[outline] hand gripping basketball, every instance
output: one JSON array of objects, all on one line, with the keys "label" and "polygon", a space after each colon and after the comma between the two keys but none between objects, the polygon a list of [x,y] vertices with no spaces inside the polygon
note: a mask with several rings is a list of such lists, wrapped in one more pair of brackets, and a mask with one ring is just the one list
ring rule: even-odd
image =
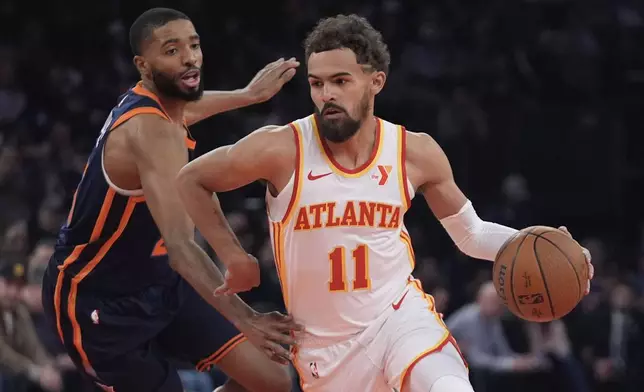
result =
[{"label": "hand gripping basketball", "polygon": [[[581,247],[587,263],[588,269],[588,277],[587,286],[585,292],[586,296],[590,293],[591,285],[591,281],[594,276],[594,267],[592,264],[592,257],[588,249]],[[573,238],[571,234],[564,225],[558,228],[566,234],[571,238]]]},{"label": "hand gripping basketball", "polygon": [[497,293],[509,310],[520,318],[530,321],[546,322],[561,318],[573,310],[590,290],[590,282],[594,275],[594,271],[589,251],[581,246],[572,237],[565,227],[555,228],[543,226],[533,226],[521,230],[506,241],[497,254],[493,269],[493,280]]}]

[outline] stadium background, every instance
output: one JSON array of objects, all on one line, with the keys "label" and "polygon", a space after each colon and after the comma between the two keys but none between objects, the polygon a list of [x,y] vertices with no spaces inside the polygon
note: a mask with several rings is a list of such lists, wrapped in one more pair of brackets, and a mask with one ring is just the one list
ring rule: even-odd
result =
[{"label": "stadium background", "polygon": [[[318,18],[352,11],[366,17],[383,33],[392,53],[391,73],[384,91],[377,99],[377,115],[435,137],[450,156],[457,180],[483,218],[518,227],[540,224],[556,226],[563,224],[592,252],[596,271],[592,294],[564,321],[575,358],[592,390],[628,391],[641,389],[644,324],[644,225],[640,187],[644,186],[644,138],[640,125],[644,123],[644,3],[637,0],[469,0],[380,0],[376,1],[294,0],[268,2],[146,1],[52,1],[39,5],[29,1],[5,0],[0,6],[0,229],[3,235],[0,251],[0,265],[24,264],[30,284],[36,287],[53,238],[69,206],[86,157],[116,97],[138,80],[127,42],[128,26],[141,11],[154,6],[173,6],[191,16],[203,41],[205,88],[222,90],[242,88],[263,65],[281,56],[303,58],[301,43]],[[474,299],[478,285],[490,278],[491,264],[461,256],[419,197],[405,218],[418,256],[416,275],[435,296],[445,317]],[[282,124],[312,112],[304,70],[270,102],[217,116],[193,127],[199,154],[235,140],[264,124]],[[220,196],[229,218],[247,250],[260,258],[263,274],[261,287],[243,297],[259,309],[280,309],[282,305],[267,234],[262,186],[256,184]],[[612,328],[596,328],[601,320],[616,312],[612,298],[624,291],[634,294],[626,308],[635,325],[629,332],[629,355],[623,375],[604,378],[598,368]],[[509,316],[503,318],[506,334],[516,352],[531,350],[525,324]],[[566,376],[549,368],[512,376],[517,383],[544,390],[543,384]],[[30,306],[42,341],[52,352],[58,349],[54,337],[42,328],[34,288],[20,297]],[[3,392],[33,388],[5,370]],[[197,392],[204,383],[186,372],[186,387]],[[87,390],[76,381],[68,381],[66,391]],[[215,384],[221,379],[214,371]]]}]

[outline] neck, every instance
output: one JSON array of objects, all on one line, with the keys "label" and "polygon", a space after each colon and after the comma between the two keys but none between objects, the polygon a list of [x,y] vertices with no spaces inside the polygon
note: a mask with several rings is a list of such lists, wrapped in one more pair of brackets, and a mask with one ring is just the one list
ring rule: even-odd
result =
[{"label": "neck", "polygon": [[159,100],[163,108],[174,122],[181,124],[184,119],[184,109],[187,103],[185,100],[177,99],[173,98],[169,98],[160,93],[154,84],[151,81],[143,79],[143,86],[148,90],[154,94]]},{"label": "neck", "polygon": [[334,156],[343,156],[350,160],[357,167],[364,163],[368,159],[371,154],[376,142],[376,138],[377,118],[371,113],[362,124],[357,132],[348,140],[340,143],[334,143],[326,140],[326,143]]}]

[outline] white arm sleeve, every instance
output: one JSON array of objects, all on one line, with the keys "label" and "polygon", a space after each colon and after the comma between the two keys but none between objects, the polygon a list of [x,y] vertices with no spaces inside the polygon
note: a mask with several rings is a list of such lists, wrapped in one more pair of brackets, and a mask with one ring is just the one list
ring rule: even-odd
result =
[{"label": "white arm sleeve", "polygon": [[441,223],[458,248],[467,255],[474,258],[493,261],[502,245],[513,235],[518,231],[518,230],[490,222],[483,221],[477,214],[473,207],[472,203],[468,200],[458,213],[440,220]]}]

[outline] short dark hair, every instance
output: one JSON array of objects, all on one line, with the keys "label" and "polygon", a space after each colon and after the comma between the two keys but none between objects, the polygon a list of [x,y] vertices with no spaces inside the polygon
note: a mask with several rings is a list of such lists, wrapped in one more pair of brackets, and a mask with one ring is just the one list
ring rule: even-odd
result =
[{"label": "short dark hair", "polygon": [[312,53],[316,53],[345,48],[352,50],[355,54],[359,64],[369,66],[378,71],[388,73],[390,61],[390,54],[387,46],[384,41],[381,33],[377,30],[364,18],[354,14],[348,15],[342,14],[332,17],[321,19],[315,27],[309,34],[304,42],[306,62]]},{"label": "short dark hair", "polygon": [[130,28],[129,34],[129,38],[131,49],[134,55],[141,55],[144,41],[150,38],[153,31],[157,28],[161,27],[170,22],[176,20],[190,20],[190,18],[180,11],[168,8],[152,8],[141,14],[133,23]]}]

